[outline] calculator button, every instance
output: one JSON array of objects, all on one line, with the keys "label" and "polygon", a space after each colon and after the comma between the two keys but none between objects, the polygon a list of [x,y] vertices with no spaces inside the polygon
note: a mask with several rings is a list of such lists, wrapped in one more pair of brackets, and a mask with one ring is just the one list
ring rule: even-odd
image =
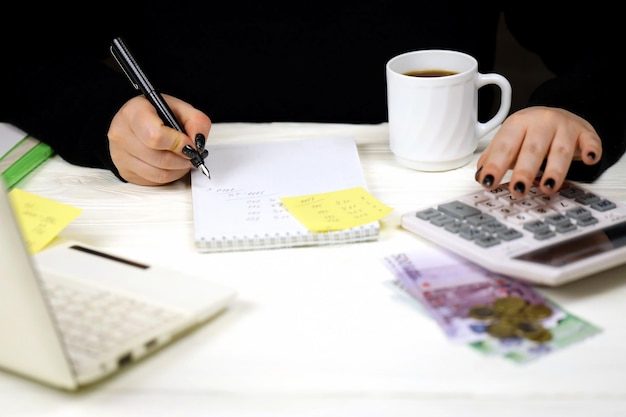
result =
[{"label": "calculator button", "polygon": [[460,234],[458,235],[468,240],[472,240],[484,237],[486,236],[486,234],[478,229],[474,228],[466,228],[468,229],[461,230]]},{"label": "calculator button", "polygon": [[503,206],[502,203],[496,200],[487,200],[476,205],[477,208],[484,211],[490,211],[497,210]]},{"label": "calculator button", "polygon": [[553,204],[563,200],[563,199],[564,198],[557,194],[550,195],[542,194],[544,195],[537,196],[534,200],[543,204]]},{"label": "calculator button", "polygon": [[493,215],[503,219],[517,214],[521,211],[513,207],[508,206],[510,207],[501,207],[496,209],[490,212],[493,214]]},{"label": "calculator button", "polygon": [[488,214],[484,214],[483,213],[471,216],[470,216],[466,218],[466,222],[470,225],[474,226],[478,226],[490,223],[496,220],[495,217]]},{"label": "calculator button", "polygon": [[527,213],[523,212],[516,214],[507,218],[508,221],[512,223],[520,226],[533,220],[534,218]]},{"label": "calculator button", "polygon": [[531,197],[537,196],[542,194],[542,193],[538,185],[532,184],[528,191],[528,195]]},{"label": "calculator button", "polygon": [[590,204],[590,206],[594,209],[602,212],[610,210],[616,208],[616,204],[614,202],[604,199],[600,199],[602,200],[595,201]]},{"label": "calculator button", "polygon": [[490,197],[492,199],[497,199],[505,195],[510,194],[508,190],[508,187],[504,186],[501,185],[494,189],[489,191],[486,191],[486,195]]},{"label": "calculator button", "polygon": [[566,211],[565,214],[566,215],[571,218],[577,220],[583,219],[587,218],[592,217],[592,213],[587,209],[579,206],[579,207],[574,208]]},{"label": "calculator button", "polygon": [[549,207],[536,207],[536,208],[529,210],[529,214],[537,218],[544,218],[558,214],[559,213],[555,210]]},{"label": "calculator button", "polygon": [[455,219],[451,216],[444,214],[439,216],[433,217],[430,220],[431,223],[437,226],[443,226],[447,224],[455,222]]},{"label": "calculator button", "polygon": [[437,210],[433,208],[430,208],[416,212],[416,217],[417,217],[424,220],[428,220],[434,217],[441,215],[441,213]]},{"label": "calculator button", "polygon": [[522,199],[524,200],[520,200],[517,204],[517,206],[524,209],[524,210],[528,210],[533,209],[539,207],[543,207],[543,204],[539,202],[534,199]]},{"label": "calculator button", "polygon": [[593,193],[585,193],[583,194],[575,197],[575,201],[581,204],[588,205],[599,201],[600,197]]},{"label": "calculator button", "polygon": [[462,221],[455,220],[454,222],[446,224],[444,227],[445,230],[452,233],[459,233],[463,228],[468,226],[461,222]]},{"label": "calculator button", "polygon": [[505,205],[511,205],[515,204],[521,200],[521,199],[516,197],[511,194],[507,194],[503,196],[502,196],[497,199],[500,202]]},{"label": "calculator button", "polygon": [[470,194],[462,197],[463,202],[467,202],[466,203],[471,205],[475,205],[488,199],[488,197],[481,190],[481,192]]},{"label": "calculator button", "polygon": [[564,233],[572,231],[577,229],[576,225],[568,221],[567,223],[562,223],[555,226],[555,231],[558,233]]},{"label": "calculator button", "polygon": [[552,208],[560,212],[564,212],[573,208],[579,207],[581,206],[577,203],[571,200],[565,199],[563,199],[551,205]]},{"label": "calculator button", "polygon": [[535,239],[540,240],[545,240],[550,238],[556,236],[555,232],[548,228],[549,229],[544,230],[541,230],[537,232],[533,235]]},{"label": "calculator button", "polygon": [[507,229],[498,233],[498,237],[503,240],[509,241],[523,237],[523,233],[522,233],[515,229],[511,228]]},{"label": "calculator button", "polygon": [[536,220],[528,223],[525,223],[523,226],[524,229],[534,234],[540,233],[542,232],[549,231],[550,227],[544,222],[540,220]]},{"label": "calculator button", "polygon": [[483,230],[489,233],[495,233],[506,230],[507,228],[504,224],[498,221],[494,221],[489,223],[482,226]]},{"label": "calculator button", "polygon": [[599,221],[597,218],[593,217],[588,217],[586,218],[578,219],[576,224],[583,227],[593,225],[599,222]]},{"label": "calculator button", "polygon": [[571,223],[569,218],[567,216],[560,214],[555,214],[545,218],[545,221],[549,224],[557,226]]},{"label": "calculator button", "polygon": [[570,186],[572,187],[563,188],[559,191],[559,195],[564,196],[562,197],[573,199],[586,193],[582,190],[574,186]]},{"label": "calculator button", "polygon": [[500,240],[493,236],[486,236],[484,237],[477,238],[476,237],[475,242],[478,246],[485,247],[489,247],[494,246],[500,244]]},{"label": "calculator button", "polygon": [[459,201],[455,201],[448,203],[438,205],[438,210],[452,217],[459,219],[464,219],[468,217],[476,215],[481,214],[481,211],[474,207],[468,205]]}]

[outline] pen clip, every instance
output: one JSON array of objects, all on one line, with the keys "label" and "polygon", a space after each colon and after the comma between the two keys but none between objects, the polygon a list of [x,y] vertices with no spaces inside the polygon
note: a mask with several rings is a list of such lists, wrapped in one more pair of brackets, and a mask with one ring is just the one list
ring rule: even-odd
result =
[{"label": "pen clip", "polygon": [[111,54],[115,59],[135,89],[140,90],[155,108],[157,112],[165,124],[181,132],[185,133],[183,126],[177,120],[169,106],[160,94],[156,91],[122,39],[119,37],[114,39],[110,47]]},{"label": "pen clip", "polygon": [[110,47],[111,54],[117,62],[119,66],[123,71],[135,89],[141,91],[145,94],[154,90],[154,89],[145,76],[139,65],[134,59],[128,48],[120,37],[114,39]]}]

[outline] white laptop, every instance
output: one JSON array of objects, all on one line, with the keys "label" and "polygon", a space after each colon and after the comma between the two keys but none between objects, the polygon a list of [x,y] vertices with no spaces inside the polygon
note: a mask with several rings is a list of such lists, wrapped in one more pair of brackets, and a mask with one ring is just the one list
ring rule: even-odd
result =
[{"label": "white laptop", "polygon": [[202,278],[157,266],[120,258],[76,242],[62,242],[32,256],[27,252],[9,200],[4,182],[0,180],[0,220],[2,231],[0,235],[0,332],[0,369],[61,389],[75,390],[111,375],[124,366],[154,351],[188,331],[204,323],[228,307],[235,296],[235,291]]}]

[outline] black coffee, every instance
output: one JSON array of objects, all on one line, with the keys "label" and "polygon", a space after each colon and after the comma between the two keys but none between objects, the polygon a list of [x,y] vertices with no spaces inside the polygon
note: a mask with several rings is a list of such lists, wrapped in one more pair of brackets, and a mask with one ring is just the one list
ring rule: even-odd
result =
[{"label": "black coffee", "polygon": [[454,75],[459,73],[457,72],[448,70],[438,69],[430,69],[426,70],[420,70],[410,71],[403,74],[406,75],[416,77],[440,77]]}]

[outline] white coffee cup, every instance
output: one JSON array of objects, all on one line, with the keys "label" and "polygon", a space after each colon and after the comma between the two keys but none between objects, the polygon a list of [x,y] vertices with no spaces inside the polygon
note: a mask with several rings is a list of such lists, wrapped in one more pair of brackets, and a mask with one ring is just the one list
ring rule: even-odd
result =
[{"label": "white coffee cup", "polygon": [[[386,67],[389,133],[389,145],[397,160],[403,165],[416,170],[429,171],[443,171],[458,168],[468,163],[477,147],[479,139],[501,124],[507,116],[510,109],[512,92],[510,83],[502,75],[494,73],[479,73],[477,60],[469,54],[450,50],[418,50],[398,55],[388,61]],[[489,84],[496,85],[501,91],[499,108],[493,117],[484,123],[478,121],[478,89]],[[417,76],[408,74],[430,70],[446,71],[452,75],[434,76]]]}]

